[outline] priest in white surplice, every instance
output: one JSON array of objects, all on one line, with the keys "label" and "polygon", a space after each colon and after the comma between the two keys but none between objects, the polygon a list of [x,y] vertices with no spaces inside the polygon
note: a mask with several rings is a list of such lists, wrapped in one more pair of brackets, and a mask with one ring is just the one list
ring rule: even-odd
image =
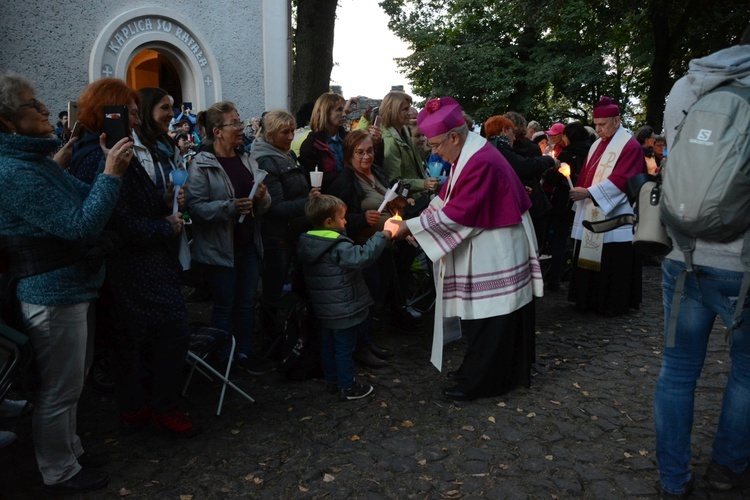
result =
[{"label": "priest in white surplice", "polygon": [[592,145],[575,187],[568,192],[576,213],[572,230],[572,238],[576,241],[568,300],[575,303],[578,310],[582,312],[591,310],[606,316],[624,315],[631,308],[638,309],[641,301],[641,262],[632,245],[633,233],[632,226],[626,225],[605,233],[592,233],[582,226],[584,220],[594,222],[634,213],[625,193],[625,186],[628,180],[639,174],[647,172],[642,147],[621,124],[619,106],[610,98],[605,96],[594,106],[593,120],[599,139]]},{"label": "priest in white surplice", "polygon": [[469,132],[460,107],[451,97],[429,100],[418,116],[418,126],[427,138],[433,151],[452,164],[450,175],[442,190],[420,217],[399,223],[397,238],[411,233],[434,263],[437,296],[432,354],[432,363],[442,370],[443,334],[443,319],[459,317],[462,335],[467,338],[468,346],[460,369],[447,375],[457,384],[442,391],[449,399],[464,400],[500,395],[520,386],[529,387],[531,366],[535,361],[534,334],[534,296],[542,296],[542,277],[537,257],[537,244],[528,210],[531,205],[527,192],[510,166],[498,150],[477,134]]}]

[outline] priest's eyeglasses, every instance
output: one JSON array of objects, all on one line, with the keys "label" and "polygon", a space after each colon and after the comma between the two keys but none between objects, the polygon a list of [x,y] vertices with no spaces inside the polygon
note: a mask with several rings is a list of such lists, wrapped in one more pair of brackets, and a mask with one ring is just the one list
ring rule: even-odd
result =
[{"label": "priest's eyeglasses", "polygon": [[432,144],[428,142],[427,144],[431,149],[433,151],[437,151],[451,136],[452,132],[449,132],[443,140],[439,143],[435,145]]}]

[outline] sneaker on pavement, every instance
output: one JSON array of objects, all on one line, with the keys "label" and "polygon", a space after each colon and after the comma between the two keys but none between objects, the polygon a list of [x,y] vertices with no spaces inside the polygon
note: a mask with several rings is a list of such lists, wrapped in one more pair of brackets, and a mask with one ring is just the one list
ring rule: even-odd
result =
[{"label": "sneaker on pavement", "polygon": [[355,381],[351,387],[346,389],[341,389],[339,392],[339,397],[341,401],[346,401],[359,399],[364,398],[373,392],[373,387],[369,385],[362,384]]},{"label": "sneaker on pavement", "polygon": [[45,484],[44,487],[49,493],[62,495],[78,493],[96,490],[103,488],[108,484],[109,477],[106,472],[93,470],[83,467],[76,475],[60,483],[49,485]]},{"label": "sneaker on pavement", "polygon": [[202,432],[202,429],[193,425],[184,413],[174,409],[162,414],[153,413],[152,422],[159,428],[164,431],[172,437],[187,438],[191,438]]},{"label": "sneaker on pavement", "polygon": [[695,474],[691,474],[691,477],[686,486],[683,492],[679,494],[673,494],[668,492],[662,487],[661,483],[658,479],[656,485],[659,494],[659,498],[663,500],[683,500],[689,498],[693,491],[695,487]]},{"label": "sneaker on pavement", "polygon": [[731,469],[712,460],[707,469],[705,476],[705,480],[714,490],[725,491],[735,488],[745,488],[750,486],[750,466],[740,473],[734,473]]}]

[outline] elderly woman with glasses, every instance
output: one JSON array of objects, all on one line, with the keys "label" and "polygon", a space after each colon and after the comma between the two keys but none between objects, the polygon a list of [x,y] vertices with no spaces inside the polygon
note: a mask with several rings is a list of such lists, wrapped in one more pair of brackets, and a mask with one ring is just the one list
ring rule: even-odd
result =
[{"label": "elderly woman with glasses", "polygon": [[[49,157],[61,144],[53,135],[54,127],[49,120],[50,111],[36,96],[33,86],[25,77],[12,73],[0,74],[0,197],[0,245],[10,259],[10,269],[3,278],[18,278],[17,288],[8,298],[13,308],[2,313],[15,313],[20,317],[13,323],[29,336],[35,355],[35,367],[40,385],[35,394],[33,422],[34,443],[38,466],[47,490],[56,493],[73,493],[102,488],[108,483],[108,474],[90,469],[98,460],[84,451],[76,431],[77,402],[82,391],[86,368],[90,363],[90,320],[93,316],[92,304],[104,279],[102,261],[94,259],[88,244],[99,237],[114,208],[132,156],[132,140],[123,138],[110,151],[103,148],[103,137],[97,137],[97,147],[102,154],[103,171],[89,185],[74,178]],[[69,155],[69,146],[63,150]]]},{"label": "elderly woman with glasses", "polygon": [[[162,433],[181,438],[193,437],[201,431],[176,406],[190,333],[187,312],[182,292],[177,247],[184,225],[181,212],[174,213],[166,172],[170,169],[169,142],[165,143],[166,153],[156,154],[158,140],[166,140],[171,112],[163,104],[171,102],[165,92],[159,89],[139,95],[119,79],[100,79],[85,88],[78,100],[80,108],[78,120],[86,132],[75,148],[71,162],[71,173],[87,181],[97,174],[102,158],[101,151],[92,147],[91,138],[102,132],[104,127],[104,108],[108,106],[127,106],[129,122],[141,138],[154,145],[154,158],[147,146],[141,153],[152,163],[149,169],[135,156],[123,180],[122,192],[108,226],[117,236],[122,246],[107,259],[107,278],[103,296],[110,298],[108,310],[114,317],[113,337],[115,393],[123,432],[136,432],[151,424]],[[148,384],[143,383],[144,370],[150,375]]]},{"label": "elderly woman with glasses", "polygon": [[[263,214],[272,203],[264,183],[259,183],[252,198],[249,197],[256,181],[259,167],[241,147],[244,127],[234,104],[230,102],[219,102],[198,114],[197,123],[206,132],[202,151],[195,156],[188,169],[186,201],[193,221],[192,259],[202,264],[213,296],[211,323],[213,327],[232,333],[236,340],[236,364],[249,371],[256,367],[253,354],[253,336],[255,321],[255,297],[260,277],[260,262],[262,250],[259,215]],[[230,351],[228,347],[221,355],[224,366],[229,360]]]}]

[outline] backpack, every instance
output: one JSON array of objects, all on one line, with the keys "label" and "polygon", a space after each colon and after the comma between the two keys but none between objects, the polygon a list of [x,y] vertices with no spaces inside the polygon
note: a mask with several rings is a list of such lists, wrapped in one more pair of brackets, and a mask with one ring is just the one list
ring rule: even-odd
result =
[{"label": "backpack", "polygon": [[675,244],[684,253],[686,269],[679,276],[675,290],[667,334],[667,347],[674,347],[677,311],[681,300],[686,273],[693,272],[692,257],[696,239],[723,242],[733,241],[745,234],[741,256],[744,272],[740,293],[732,322],[727,331],[727,341],[731,340],[731,334],[739,325],[744,302],[750,283],[750,171],[750,87],[722,86],[703,96],[691,106],[679,127],[674,143],[670,145],[668,165],[663,171],[663,189],[660,205],[661,220]]}]

